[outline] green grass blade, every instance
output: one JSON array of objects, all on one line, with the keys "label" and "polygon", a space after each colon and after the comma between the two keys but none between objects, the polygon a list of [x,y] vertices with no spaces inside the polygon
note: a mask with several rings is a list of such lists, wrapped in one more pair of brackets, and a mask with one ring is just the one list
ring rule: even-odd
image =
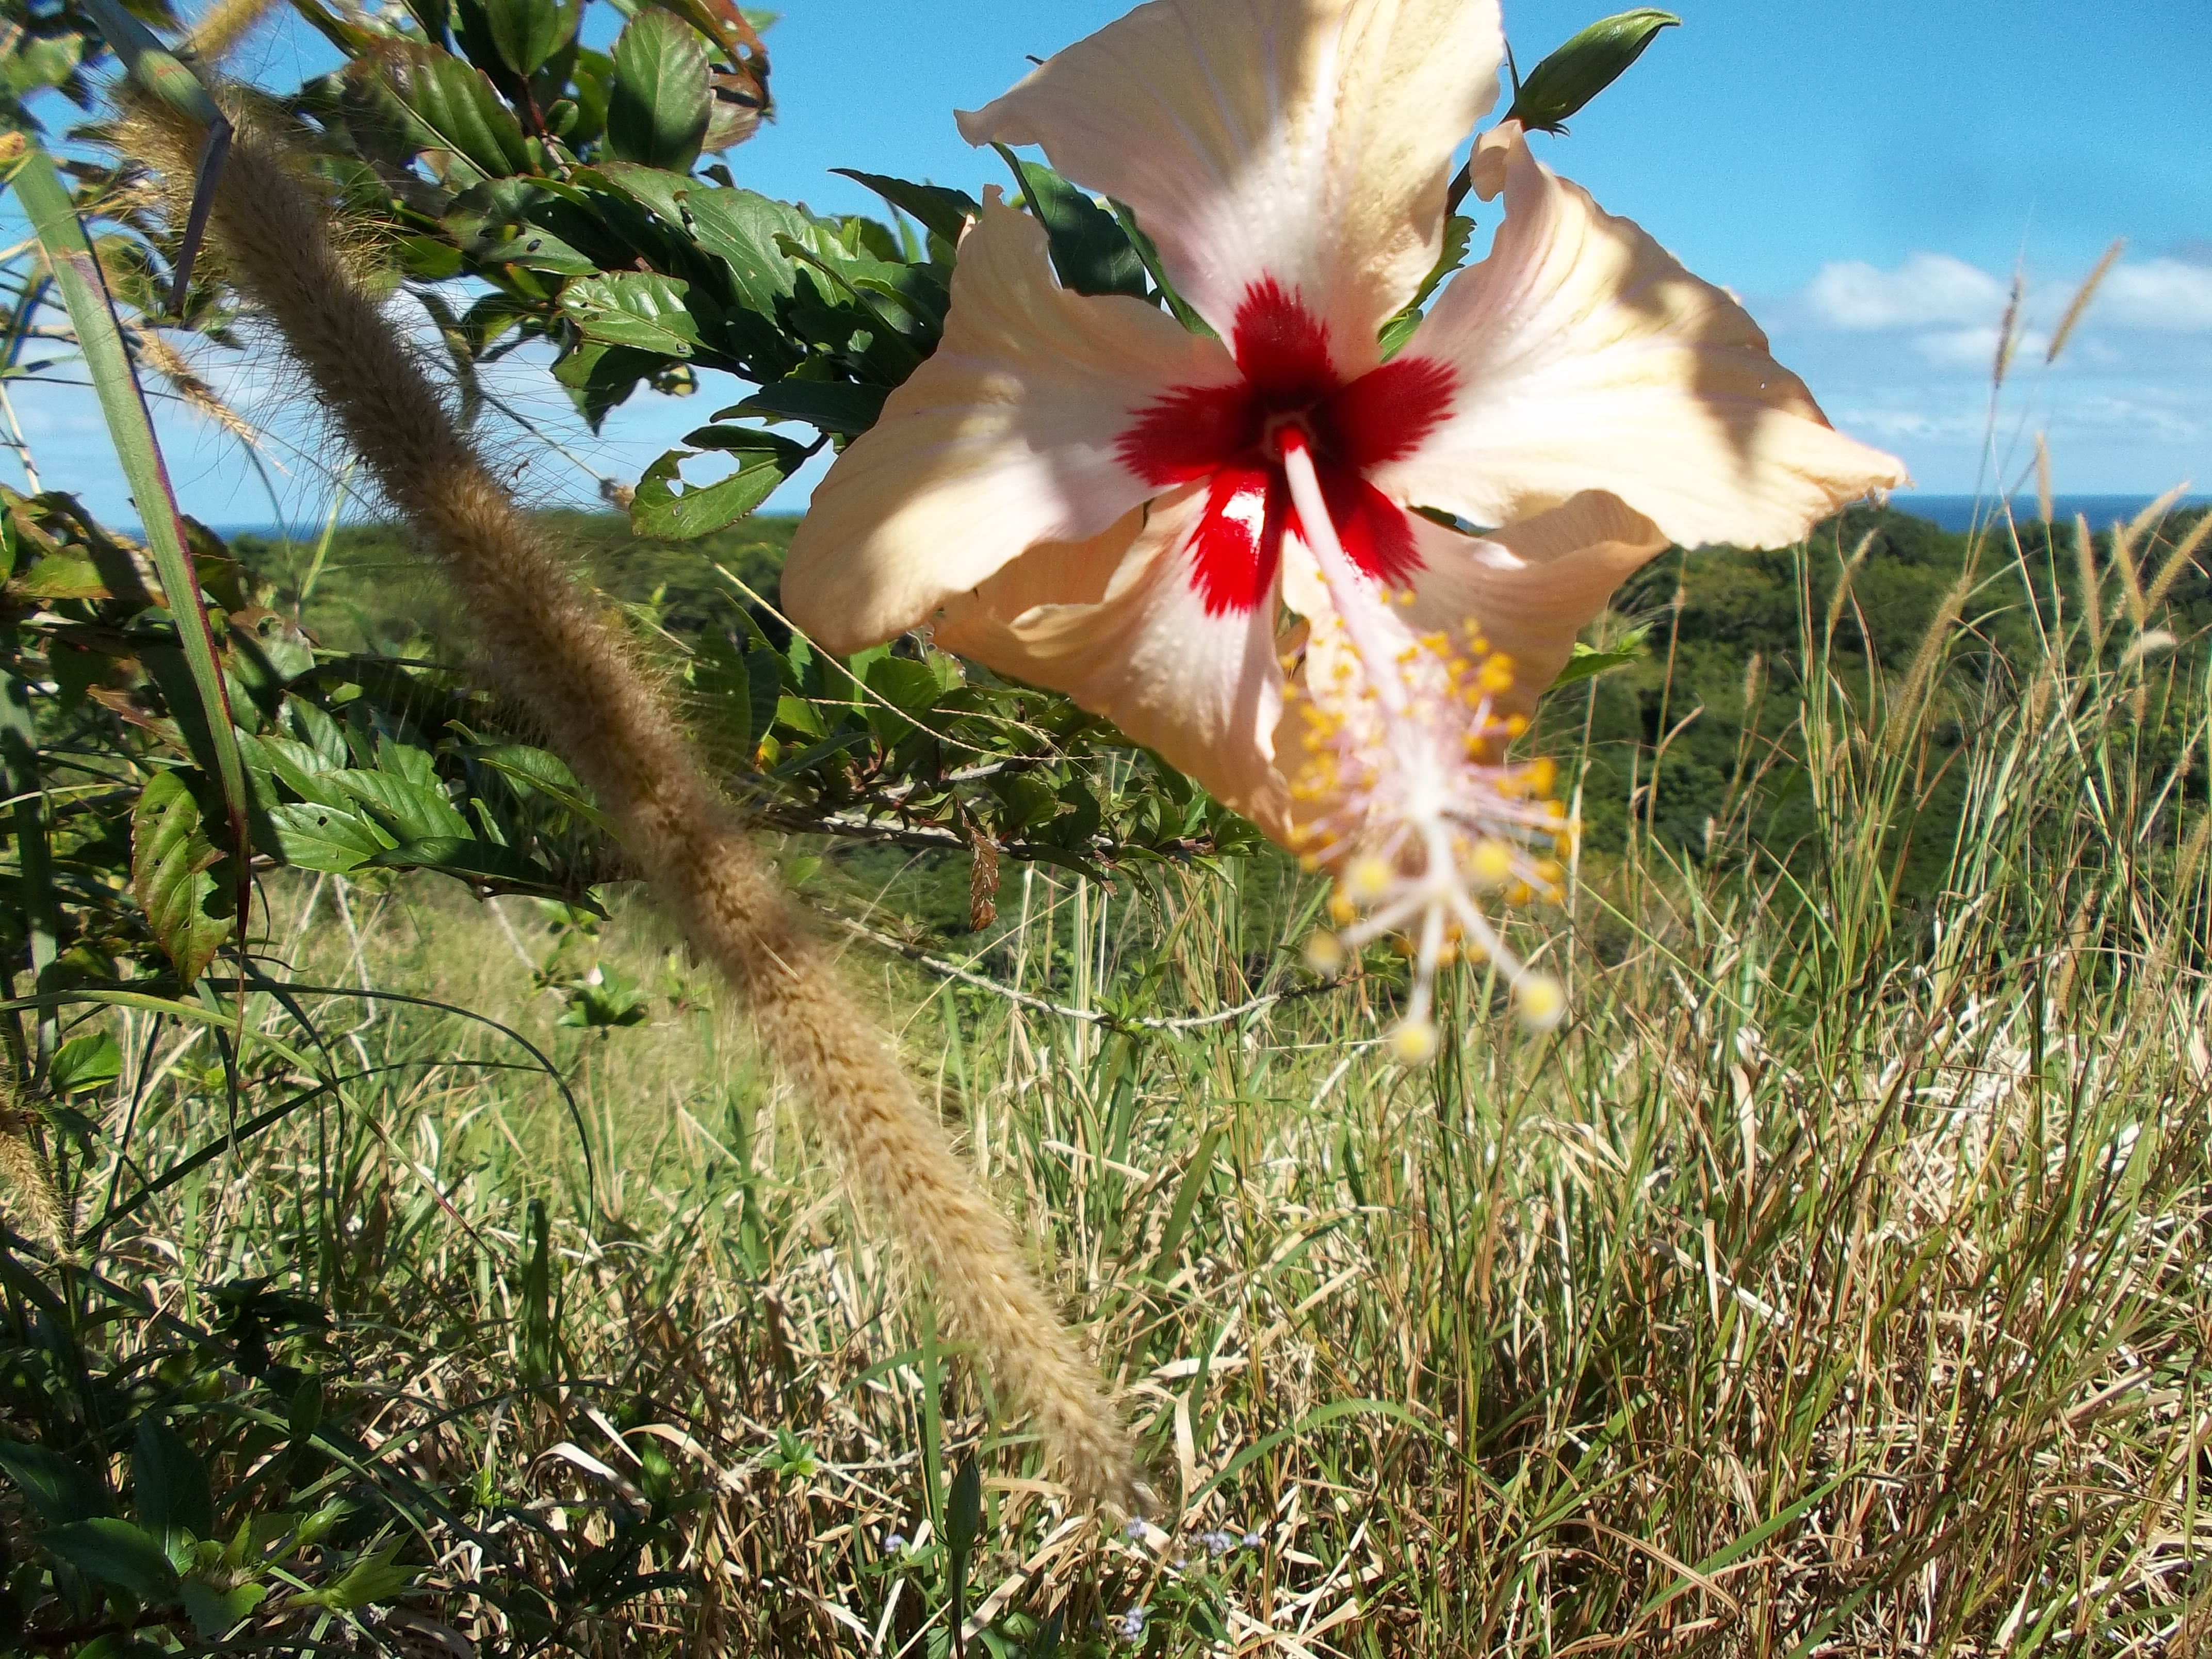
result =
[{"label": "green grass blade", "polygon": [[248,912],[247,784],[233,726],[228,696],[200,599],[198,580],[142,389],[135,375],[103,278],[66,188],[46,151],[33,145],[24,156],[14,183],[64,300],[119,460],[137,506],[201,704],[227,811],[240,930]]}]

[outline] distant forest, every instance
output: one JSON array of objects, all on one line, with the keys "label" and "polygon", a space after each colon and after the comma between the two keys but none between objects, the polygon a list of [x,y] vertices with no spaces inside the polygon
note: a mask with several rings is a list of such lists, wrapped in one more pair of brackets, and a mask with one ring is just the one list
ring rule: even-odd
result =
[{"label": "distant forest", "polygon": [[[1796,729],[1802,682],[1832,607],[1836,620],[1827,664],[1832,684],[1860,710],[1902,685],[1939,614],[1954,601],[1982,648],[1958,684],[1978,688],[1980,701],[1945,708],[1919,768],[1920,795],[1899,809],[1915,822],[1899,862],[1899,896],[1912,902],[1933,896],[1964,778],[1950,761],[1978,719],[2022,694],[2044,653],[2051,619],[2081,616],[2081,568],[2073,526],[2022,522],[2015,545],[2002,532],[1977,542],[1898,510],[1856,507],[1819,527],[1803,550],[1669,550],[1626,585],[1590,635],[1593,644],[1626,660],[1549,694],[1535,740],[1580,773],[1586,854],[1601,860],[1643,834],[1691,860],[1741,856],[1749,846],[1785,859],[1809,822],[1810,793]],[[741,594],[739,582],[770,605],[795,518],[763,515],[696,542],[641,538],[616,514],[555,514],[587,577],[671,651],[736,628],[742,606],[775,638],[781,623]],[[325,646],[450,656],[459,634],[436,579],[398,531],[341,526],[319,565],[313,544],[238,535],[233,549],[268,579]],[[2154,675],[2136,740],[2170,763],[2193,710],[2170,695],[2212,624],[2211,552],[2201,551],[2173,580],[2164,627],[2174,641],[2152,642],[2175,672]],[[2137,590],[2207,508],[2173,513],[2136,554]],[[2124,623],[2130,577],[2114,568],[2110,526],[2094,536],[2102,607]],[[2107,652],[2116,661],[2136,637],[2127,624],[2112,633]],[[1840,607],[1833,604],[1847,562],[1864,544]],[[2190,795],[2205,792],[2202,757],[2191,767]],[[1975,582],[1959,593],[1972,556]]]}]

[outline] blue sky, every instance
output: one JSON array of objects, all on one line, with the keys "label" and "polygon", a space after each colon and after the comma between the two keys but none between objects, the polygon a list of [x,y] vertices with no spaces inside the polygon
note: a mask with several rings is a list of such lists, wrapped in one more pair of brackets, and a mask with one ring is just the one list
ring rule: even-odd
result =
[{"label": "blue sky", "polygon": [[[2008,477],[2022,464],[2033,431],[2046,428],[2062,490],[2152,494],[2186,479],[2212,489],[2212,128],[2202,116],[2212,55],[2203,0],[2133,0],[2109,8],[2042,0],[1680,0],[1685,27],[1663,33],[1634,69],[1540,153],[1612,209],[1637,218],[1698,272],[1740,293],[1840,427],[1902,453],[1924,490],[1968,491],[1980,480],[1991,345],[2014,269],[2027,280],[2029,335],[1996,428]],[[780,118],[729,160],[743,184],[826,210],[872,210],[874,199],[827,169],[846,165],[976,187],[1000,169],[958,140],[951,112],[986,102],[1043,56],[1119,14],[1113,0],[796,0],[769,33]],[[692,399],[638,398],[592,439],[565,419],[562,399],[535,368],[518,366],[505,386],[599,471],[629,478],[718,404],[714,386]],[[48,483],[120,501],[86,398],[27,386],[17,398]],[[188,509],[216,523],[266,521],[269,499],[228,444],[185,419],[167,420],[173,467]],[[1605,9],[1580,0],[1507,0],[1506,28],[1525,65]],[[233,66],[270,84],[291,85],[320,48],[287,14],[243,50]],[[2042,368],[2041,337],[2105,247],[2122,237],[2127,252],[2057,367]],[[507,441],[541,496],[574,495],[591,483],[568,460]],[[316,455],[295,454],[279,486],[291,512],[310,512],[329,487]],[[222,371],[248,403],[276,383],[265,360]],[[278,435],[299,440],[302,428],[274,416]]]}]

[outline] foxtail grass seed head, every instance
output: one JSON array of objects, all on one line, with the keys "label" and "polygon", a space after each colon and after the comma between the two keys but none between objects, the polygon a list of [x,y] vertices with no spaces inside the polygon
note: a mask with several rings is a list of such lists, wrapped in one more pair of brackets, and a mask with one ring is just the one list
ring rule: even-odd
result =
[{"label": "foxtail grass seed head", "polygon": [[[550,742],[608,809],[627,848],[702,957],[715,963],[743,999],[757,1040],[794,1086],[862,1205],[926,1267],[946,1324],[970,1342],[1001,1391],[1033,1415],[1049,1460],[1080,1494],[1127,1508],[1143,1499],[1128,1440],[1103,1385],[1027,1267],[1020,1243],[906,1077],[889,1042],[852,1000],[702,763],[664,690],[478,453],[447,403],[333,241],[330,214],[307,186],[283,139],[242,110],[210,220],[210,240],[234,284],[263,310],[380,489],[437,553],[470,613],[493,670],[543,722]],[[202,131],[169,107],[141,97],[126,102],[117,142],[159,173],[178,218],[190,204]]]},{"label": "foxtail grass seed head", "polygon": [[1292,776],[1291,797],[1308,811],[1299,822],[1300,854],[1335,873],[1329,949],[1346,955],[1386,938],[1397,940],[1413,964],[1409,998],[1388,1047],[1402,1065],[1425,1064],[1439,1044],[1433,1017],[1436,973],[1461,957],[1492,962],[1510,987],[1523,1024],[1547,1030],[1563,1018],[1566,1001],[1558,980],[1529,969],[1505,943],[1491,906],[1559,901],[1565,872],[1556,858],[1574,831],[1554,793],[1558,769],[1547,757],[1517,763],[1506,752],[1523,725],[1501,705],[1516,684],[1511,659],[1490,649],[1476,622],[1415,633],[1392,593],[1353,568],[1336,537],[1307,446],[1294,434],[1282,447],[1285,471],[1307,544],[1319,568],[1328,602],[1311,620],[1304,683],[1294,690],[1304,729],[1304,753]]}]

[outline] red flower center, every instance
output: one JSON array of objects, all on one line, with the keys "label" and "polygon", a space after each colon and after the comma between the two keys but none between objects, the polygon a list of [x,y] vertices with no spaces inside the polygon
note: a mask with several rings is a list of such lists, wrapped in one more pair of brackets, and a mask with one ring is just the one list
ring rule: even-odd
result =
[{"label": "red flower center", "polygon": [[1455,381],[1450,368],[1430,358],[1396,359],[1346,383],[1333,368],[1326,326],[1272,277],[1250,286],[1238,308],[1230,346],[1244,380],[1237,386],[1177,387],[1146,407],[1117,446],[1124,465],[1158,489],[1207,479],[1207,500],[1192,544],[1194,583],[1210,616],[1252,611],[1273,592],[1284,532],[1299,527],[1279,461],[1277,433],[1294,425],[1312,445],[1322,491],[1346,553],[1363,571],[1388,586],[1405,584],[1422,565],[1407,514],[1365,479],[1368,470],[1409,453],[1443,418]]}]

